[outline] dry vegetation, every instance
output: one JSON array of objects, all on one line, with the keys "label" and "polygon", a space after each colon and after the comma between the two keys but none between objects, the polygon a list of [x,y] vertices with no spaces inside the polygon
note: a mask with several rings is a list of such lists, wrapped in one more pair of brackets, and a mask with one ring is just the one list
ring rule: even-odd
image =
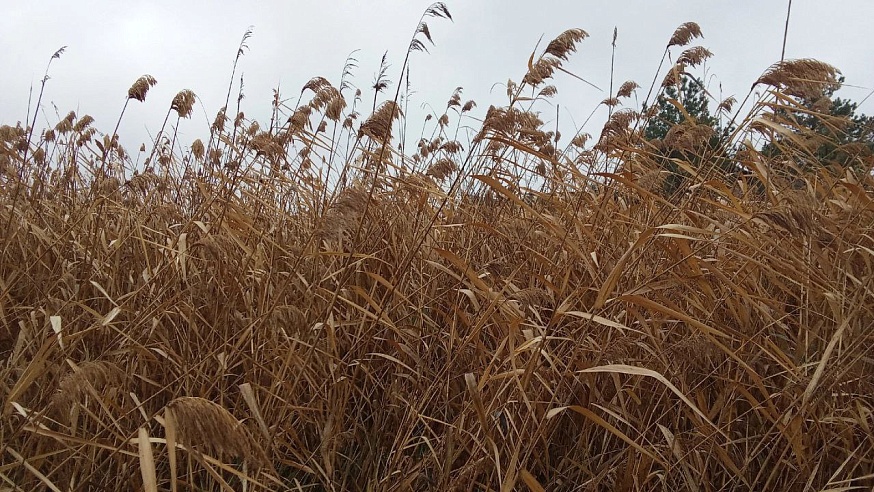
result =
[{"label": "dry vegetation", "polygon": [[[664,194],[659,146],[643,140],[640,129],[655,113],[615,108],[597,140],[578,135],[565,149],[534,109],[557,90],[548,83],[587,33],[571,29],[546,46],[519,84],[507,84],[508,106],[490,109],[476,136],[461,142],[458,126],[472,106],[456,92],[415,151],[401,153],[397,131],[407,124],[397,94],[362,119],[348,83],[312,78],[296,107],[286,109],[277,93],[272,121],[262,126],[226,108],[218,114],[208,142],[195,141],[185,152],[167,125],[138,173],[113,134],[99,134],[88,117],[71,113],[54,128],[35,132],[31,125],[0,128],[0,361],[0,490],[696,490],[857,490],[874,484],[874,362],[872,354],[874,251],[871,153],[851,147],[852,167],[820,161],[813,171],[799,172],[817,139],[786,114],[799,96],[835,83],[835,69],[811,60],[778,62],[761,77],[744,114],[730,113],[730,101],[718,108],[736,123],[719,148],[735,148],[736,174],[708,164],[725,156],[702,142],[711,135],[689,120],[660,143],[700,158],[676,163],[686,174],[678,193]],[[691,22],[671,36],[668,50],[686,50],[667,74],[666,85],[710,52],[684,47],[701,33]],[[183,90],[171,103],[169,122],[188,117],[195,95]],[[155,80],[145,75],[130,88],[128,100],[143,102]],[[432,35],[423,21],[409,50],[421,50]],[[638,85],[626,83],[605,104],[625,102]],[[758,151],[766,141],[780,146],[776,158]],[[423,17],[447,17],[445,7],[436,3]]]}]

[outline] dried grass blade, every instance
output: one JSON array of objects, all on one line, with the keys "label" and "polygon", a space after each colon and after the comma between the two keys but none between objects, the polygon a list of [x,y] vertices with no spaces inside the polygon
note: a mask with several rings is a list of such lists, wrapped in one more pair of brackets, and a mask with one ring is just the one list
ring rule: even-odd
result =
[{"label": "dried grass blade", "polygon": [[480,279],[476,274],[475,270],[466,262],[461,258],[451,251],[435,248],[434,252],[454,265],[459,271],[463,272],[473,285],[479,290],[484,293],[490,290],[487,284]]},{"label": "dried grass blade", "polygon": [[495,178],[491,176],[483,175],[474,175],[473,177],[483,182],[494,190],[513,202],[513,203],[522,208],[538,219],[539,222],[552,231],[558,236],[564,236],[565,232],[558,224],[553,221],[549,220],[519,197],[508,189]]},{"label": "dried grass blade", "polygon": [[679,441],[671,431],[666,427],[660,424],[656,424],[665,438],[675,458],[680,464],[687,485],[691,491],[696,492],[700,490],[697,484],[690,473],[689,467],[685,459],[685,451]]},{"label": "dried grass blade", "polygon": [[590,313],[579,311],[564,311],[558,310],[555,315],[572,316],[592,321],[606,327],[618,329],[624,333],[626,330],[640,334],[644,334],[642,331],[631,328],[621,323]]},{"label": "dried grass blade", "polygon": [[48,359],[52,352],[55,345],[49,341],[45,341],[39,350],[24,370],[16,383],[8,393],[5,398],[3,410],[3,417],[8,416],[12,409],[12,404],[23,392],[27,390],[36,379],[43,375],[46,369]]},{"label": "dried grass blade", "polygon": [[101,319],[100,324],[102,326],[108,326],[118,315],[121,311],[121,307],[116,306],[108,313]]},{"label": "dried grass blade", "polygon": [[58,342],[59,346],[64,350],[64,342],[62,336],[62,320],[61,316],[54,315],[50,317],[50,324],[52,329],[56,335]]},{"label": "dried grass blade", "polygon": [[250,383],[242,383],[239,387],[244,400],[249,407],[257,423],[262,434],[268,443],[271,441],[272,437],[268,427],[262,415],[261,409],[256,398],[252,387]]},{"label": "dried grass blade", "polygon": [[717,337],[729,340],[734,340],[732,336],[717,329],[709,326],[686,314],[674,310],[643,296],[631,294],[632,295],[623,295],[617,299],[628,302],[663,313],[675,319],[680,320],[690,325],[704,333],[713,337]]},{"label": "dried grass blade", "polygon": [[522,479],[531,492],[546,492],[546,490],[536,479],[528,470],[523,468],[520,473]]},{"label": "dried grass blade", "polygon": [[655,228],[649,228],[642,232],[633,245],[622,255],[613,268],[605,281],[600,288],[595,302],[593,306],[595,310],[602,308],[605,304],[609,295],[611,295],[626,265],[634,252],[644,245],[655,232]]},{"label": "dried grass blade", "polygon": [[379,357],[387,360],[399,365],[410,372],[410,374],[415,374],[418,372],[397,358],[387,354],[375,352],[371,352],[366,355]]},{"label": "dried grass blade", "polygon": [[810,401],[817,386],[822,378],[825,371],[826,365],[837,345],[842,338],[844,333],[848,327],[852,316],[846,316],[839,327],[832,336],[821,358],[816,367],[814,374],[803,393],[802,400],[802,407],[806,407]]},{"label": "dried grass blade", "polygon": [[20,454],[10,447],[6,447],[6,451],[11,455],[47,487],[54,492],[61,492],[61,489],[55,485],[52,481],[24,459]]},{"label": "dried grass blade", "polygon": [[143,488],[145,492],[157,492],[157,485],[156,468],[148,432],[144,427],[140,427],[138,431],[138,442],[140,466],[143,483]]},{"label": "dried grass blade", "polygon": [[609,373],[646,376],[654,378],[664,385],[676,395],[696,414],[706,423],[728,440],[730,440],[727,434],[717,426],[684,394],[666,378],[660,373],[652,370],[640,367],[620,364],[614,364],[595,367],[578,371],[581,373]]},{"label": "dried grass blade", "polygon": [[177,456],[176,452],[177,442],[177,426],[175,417],[172,410],[168,408],[165,411],[163,422],[165,429],[165,436],[170,470],[171,492],[177,492]]},{"label": "dried grass blade", "polygon": [[587,418],[622,440],[631,446],[635,449],[663,466],[668,466],[665,462],[643,447],[617,428],[590,410],[584,407],[576,405],[554,408],[548,411],[546,415],[547,420],[554,417],[565,410],[571,410]]}]

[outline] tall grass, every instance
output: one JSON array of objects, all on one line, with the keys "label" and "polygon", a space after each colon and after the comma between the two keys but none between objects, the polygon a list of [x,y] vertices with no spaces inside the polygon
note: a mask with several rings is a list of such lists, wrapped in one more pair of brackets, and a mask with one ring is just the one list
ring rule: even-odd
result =
[{"label": "tall grass", "polygon": [[[708,131],[689,119],[656,146],[641,136],[654,111],[613,110],[598,139],[562,138],[539,119],[536,102],[557,92],[548,82],[587,34],[575,28],[559,36],[530,61],[524,80],[507,85],[508,106],[492,108],[469,143],[458,128],[473,104],[456,92],[414,152],[401,154],[395,141],[404,118],[398,93],[359,118],[360,95],[318,76],[304,85],[301,104],[286,111],[277,101],[268,127],[222,108],[207,144],[197,140],[185,151],[165,126],[143,171],[135,172],[115,133],[100,136],[89,117],[71,114],[32,140],[33,127],[0,127],[0,221],[4,228],[0,261],[0,490],[860,490],[874,485],[874,387],[872,279],[874,275],[874,159],[858,145],[841,149],[854,157],[850,167],[820,160],[809,172],[816,137],[790,117],[797,95],[835,84],[835,69],[814,60],[780,61],[763,74],[743,114],[719,105],[734,127],[714,149]],[[665,50],[686,49],[667,73],[667,84],[710,52],[685,47],[701,30],[692,22],[677,29]],[[676,159],[682,186],[668,194],[663,155],[678,148],[692,159]],[[450,16],[444,5],[434,4],[419,23],[409,53],[431,38],[426,18]],[[167,111],[187,118],[195,95],[182,90]],[[127,94],[142,103],[155,80],[144,75]],[[628,82],[605,105],[627,99],[638,86]],[[766,141],[780,147],[777,157],[758,151]],[[735,172],[713,164],[731,157]]]}]

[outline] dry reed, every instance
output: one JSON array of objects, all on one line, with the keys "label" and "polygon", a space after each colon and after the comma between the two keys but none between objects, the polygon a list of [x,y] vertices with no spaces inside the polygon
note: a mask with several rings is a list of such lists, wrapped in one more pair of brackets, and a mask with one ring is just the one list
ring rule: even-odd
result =
[{"label": "dry reed", "polygon": [[[787,115],[793,97],[835,84],[835,69],[811,60],[777,63],[756,82],[771,86],[723,144],[743,147],[734,157],[742,173],[720,174],[704,164],[720,157],[703,144],[712,133],[692,123],[673,128],[663,144],[699,159],[677,160],[684,177],[678,193],[666,197],[659,148],[644,140],[638,126],[654,115],[630,109],[614,111],[593,148],[581,131],[563,151],[529,102],[587,35],[571,29],[554,40],[531,63],[521,84],[508,83],[508,106],[490,108],[480,129],[469,141],[450,132],[474,103],[461,104],[459,90],[411,157],[388,145],[404,118],[397,101],[385,100],[369,117],[359,118],[349,86],[314,77],[304,87],[313,100],[259,126],[228,105],[218,113],[208,142],[194,141],[190,157],[173,145],[176,135],[162,135],[152,151],[161,161],[133,174],[125,153],[101,151],[89,117],[70,114],[34,142],[22,126],[0,128],[0,361],[0,488],[15,490],[190,490],[247,488],[253,490],[856,490],[874,484],[874,359],[872,280],[874,276],[874,157],[863,148],[852,147],[852,166],[824,161],[802,173],[813,137]],[[690,22],[676,31],[667,47],[684,46],[702,31]],[[189,116],[195,95],[182,90],[170,105],[180,119]],[[142,101],[155,80],[145,75],[128,90],[128,98]],[[689,68],[710,54],[694,47],[682,55]],[[775,142],[782,152],[766,156],[750,140]],[[638,86],[626,81],[615,96],[627,99]],[[414,34],[430,41],[433,32],[422,22]],[[445,5],[434,4],[430,16],[450,17]],[[71,418],[53,420],[50,405]]]}]

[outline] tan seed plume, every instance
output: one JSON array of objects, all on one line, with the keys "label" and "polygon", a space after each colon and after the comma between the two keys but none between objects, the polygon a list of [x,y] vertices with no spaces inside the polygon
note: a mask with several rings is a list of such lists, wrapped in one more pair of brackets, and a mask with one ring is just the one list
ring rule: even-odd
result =
[{"label": "tan seed plume", "polygon": [[175,426],[179,443],[217,457],[235,457],[243,459],[254,465],[263,465],[266,461],[266,454],[243,424],[224,408],[214,402],[198,397],[181,397],[173,400],[165,407],[165,418],[171,419]]},{"label": "tan seed plume", "polygon": [[137,100],[144,103],[147,94],[151,87],[157,83],[156,79],[150,75],[143,75],[128,89],[128,98]]},{"label": "tan seed plume", "polygon": [[676,46],[685,46],[693,39],[703,36],[700,26],[694,22],[686,22],[677,28],[670,39],[667,47]]}]

